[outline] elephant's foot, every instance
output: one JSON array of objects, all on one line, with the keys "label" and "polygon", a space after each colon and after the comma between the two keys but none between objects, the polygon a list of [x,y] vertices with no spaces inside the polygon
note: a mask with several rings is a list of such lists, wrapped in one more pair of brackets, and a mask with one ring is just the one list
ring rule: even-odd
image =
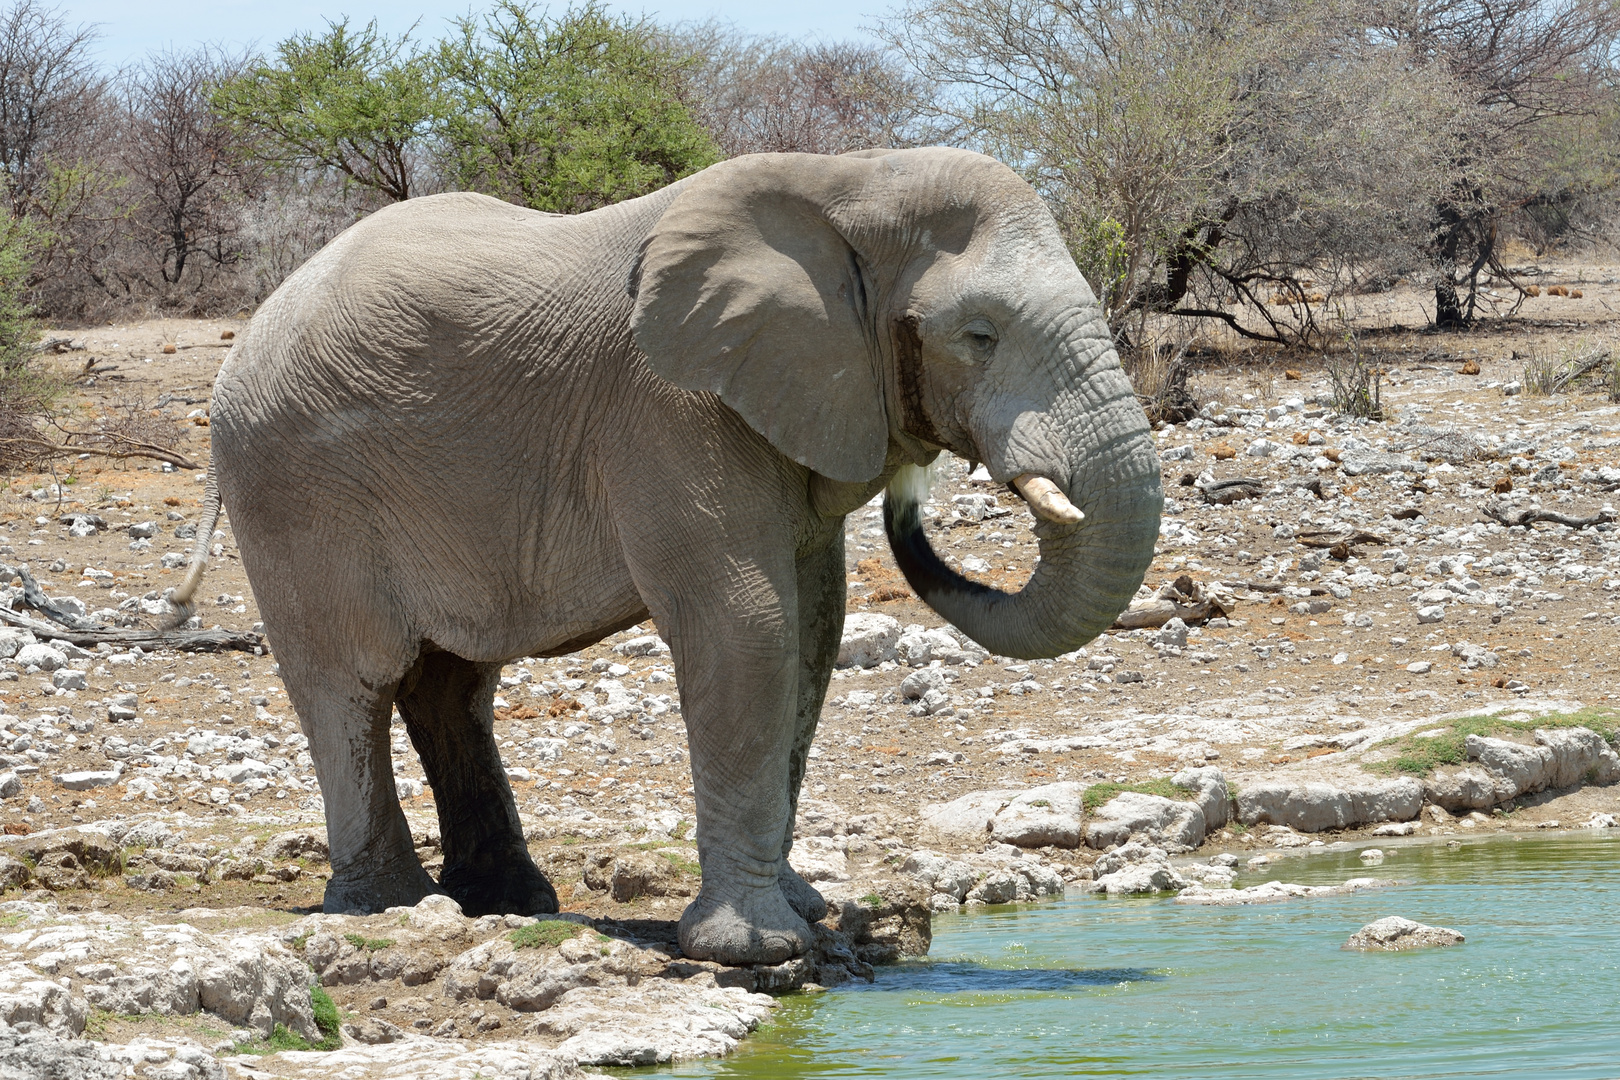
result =
[{"label": "elephant's foot", "polygon": [[459,863],[446,866],[441,875],[440,886],[461,905],[464,915],[474,917],[490,914],[537,915],[558,913],[558,899],[552,884],[534,865],[526,852],[514,854],[503,860],[479,860],[479,864]]},{"label": "elephant's foot", "polygon": [[707,879],[698,897],[685,910],[679,923],[678,940],[683,953],[690,958],[735,965],[780,963],[808,951],[813,939],[810,927],[790,905],[778,886],[715,888]]},{"label": "elephant's foot", "polygon": [[412,867],[390,872],[373,873],[351,870],[335,873],[325,887],[322,911],[328,914],[360,913],[375,914],[392,907],[413,907],[428,895],[444,892],[418,864]]},{"label": "elephant's foot", "polygon": [[828,908],[825,899],[816,889],[802,878],[784,859],[779,870],[779,886],[790,907],[809,923],[819,922],[827,916]]}]

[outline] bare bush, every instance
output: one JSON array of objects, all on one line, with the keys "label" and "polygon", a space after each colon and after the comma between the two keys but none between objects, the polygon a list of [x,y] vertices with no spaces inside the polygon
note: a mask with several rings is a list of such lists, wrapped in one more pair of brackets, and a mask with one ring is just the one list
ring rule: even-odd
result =
[{"label": "bare bush", "polygon": [[1196,416],[1201,405],[1187,383],[1197,369],[1186,344],[1178,348],[1163,343],[1146,347],[1126,350],[1120,357],[1138,400],[1151,423],[1183,423]]},{"label": "bare bush", "polygon": [[863,149],[914,145],[923,137],[917,121],[926,99],[926,85],[889,50],[859,43],[807,43],[747,36],[715,23],[706,23],[671,34],[672,45],[690,60],[687,81],[690,106],[726,156],[766,152],[842,153]]},{"label": "bare bush", "polygon": [[1457,87],[1466,105],[1466,120],[1451,151],[1452,169],[1448,184],[1433,193],[1434,232],[1431,253],[1435,270],[1435,323],[1444,326],[1461,326],[1472,320],[1478,307],[1480,274],[1488,269],[1504,279],[1512,276],[1498,257],[1505,223],[1537,220],[1532,208],[1554,211],[1595,190],[1612,191],[1614,167],[1612,58],[1620,41],[1620,8],[1605,0],[1433,0],[1416,4],[1373,1],[1366,10],[1369,29],[1399,43],[1421,69],[1442,71]]},{"label": "bare bush", "polygon": [[1347,336],[1343,350],[1328,352],[1324,367],[1332,389],[1331,408],[1342,415],[1377,421],[1387,418],[1381,400],[1381,384],[1384,373],[1377,356],[1363,349],[1354,334]]},{"label": "bare bush", "polygon": [[1533,347],[1522,369],[1521,380],[1526,394],[1534,396],[1551,396],[1575,388],[1596,372],[1608,383],[1607,371],[1613,368],[1610,350],[1582,342],[1572,347],[1557,349],[1546,347]]},{"label": "bare bush", "polygon": [[70,26],[59,10],[31,0],[17,0],[0,11],[0,179],[13,217],[35,216],[51,204],[60,172],[91,156],[97,148],[95,137],[103,118],[109,81],[97,66],[91,51],[96,33],[90,26]]},{"label": "bare bush", "polygon": [[134,257],[120,269],[126,290],[147,296],[164,309],[190,314],[214,310],[235,291],[234,274],[248,258],[243,232],[243,208],[262,188],[265,174],[238,137],[213,111],[209,101],[218,86],[241,72],[242,62],[205,47],[187,53],[158,53],[126,75],[122,85],[124,131],[118,157],[129,188],[125,191],[126,227]]}]

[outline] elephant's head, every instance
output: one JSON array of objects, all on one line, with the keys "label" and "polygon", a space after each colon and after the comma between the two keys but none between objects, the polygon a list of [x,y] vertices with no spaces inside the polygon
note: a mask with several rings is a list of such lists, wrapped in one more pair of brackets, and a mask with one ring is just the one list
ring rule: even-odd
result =
[{"label": "elephant's head", "polygon": [[942,448],[983,463],[998,482],[1015,482],[1039,517],[1040,564],[1023,590],[1010,595],[967,580],[936,557],[919,527],[916,496],[891,485],[885,512],[891,544],[907,579],[930,606],[994,653],[1025,658],[1052,656],[1078,647],[1107,627],[1130,600],[1151,561],[1162,501],[1157,454],[1096,302],[1038,195],[1009,169],[987,157],[947,148],[827,155],[773,154],[735,158],[688,179],[647,240],[635,276],[634,336],[654,371],[685,389],[714,392],[784,454],[833,481],[876,481],[898,461],[926,464]]}]

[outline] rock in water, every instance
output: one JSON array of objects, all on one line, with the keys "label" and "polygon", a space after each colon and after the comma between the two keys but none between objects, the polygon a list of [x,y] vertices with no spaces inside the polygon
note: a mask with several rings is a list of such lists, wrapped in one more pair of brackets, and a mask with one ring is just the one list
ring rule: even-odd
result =
[{"label": "rock in water", "polygon": [[1458,945],[1465,941],[1464,935],[1454,929],[1430,926],[1397,916],[1390,916],[1368,924],[1351,937],[1342,948],[1349,950],[1374,951],[1402,951],[1431,947]]}]

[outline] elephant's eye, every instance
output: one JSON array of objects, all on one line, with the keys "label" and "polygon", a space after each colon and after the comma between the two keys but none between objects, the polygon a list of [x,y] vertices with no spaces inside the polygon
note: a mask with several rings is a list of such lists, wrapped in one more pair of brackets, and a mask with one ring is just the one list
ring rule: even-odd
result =
[{"label": "elephant's eye", "polygon": [[978,362],[986,361],[994,352],[998,340],[994,327],[984,320],[976,319],[963,328],[957,336],[958,351],[967,359]]}]

